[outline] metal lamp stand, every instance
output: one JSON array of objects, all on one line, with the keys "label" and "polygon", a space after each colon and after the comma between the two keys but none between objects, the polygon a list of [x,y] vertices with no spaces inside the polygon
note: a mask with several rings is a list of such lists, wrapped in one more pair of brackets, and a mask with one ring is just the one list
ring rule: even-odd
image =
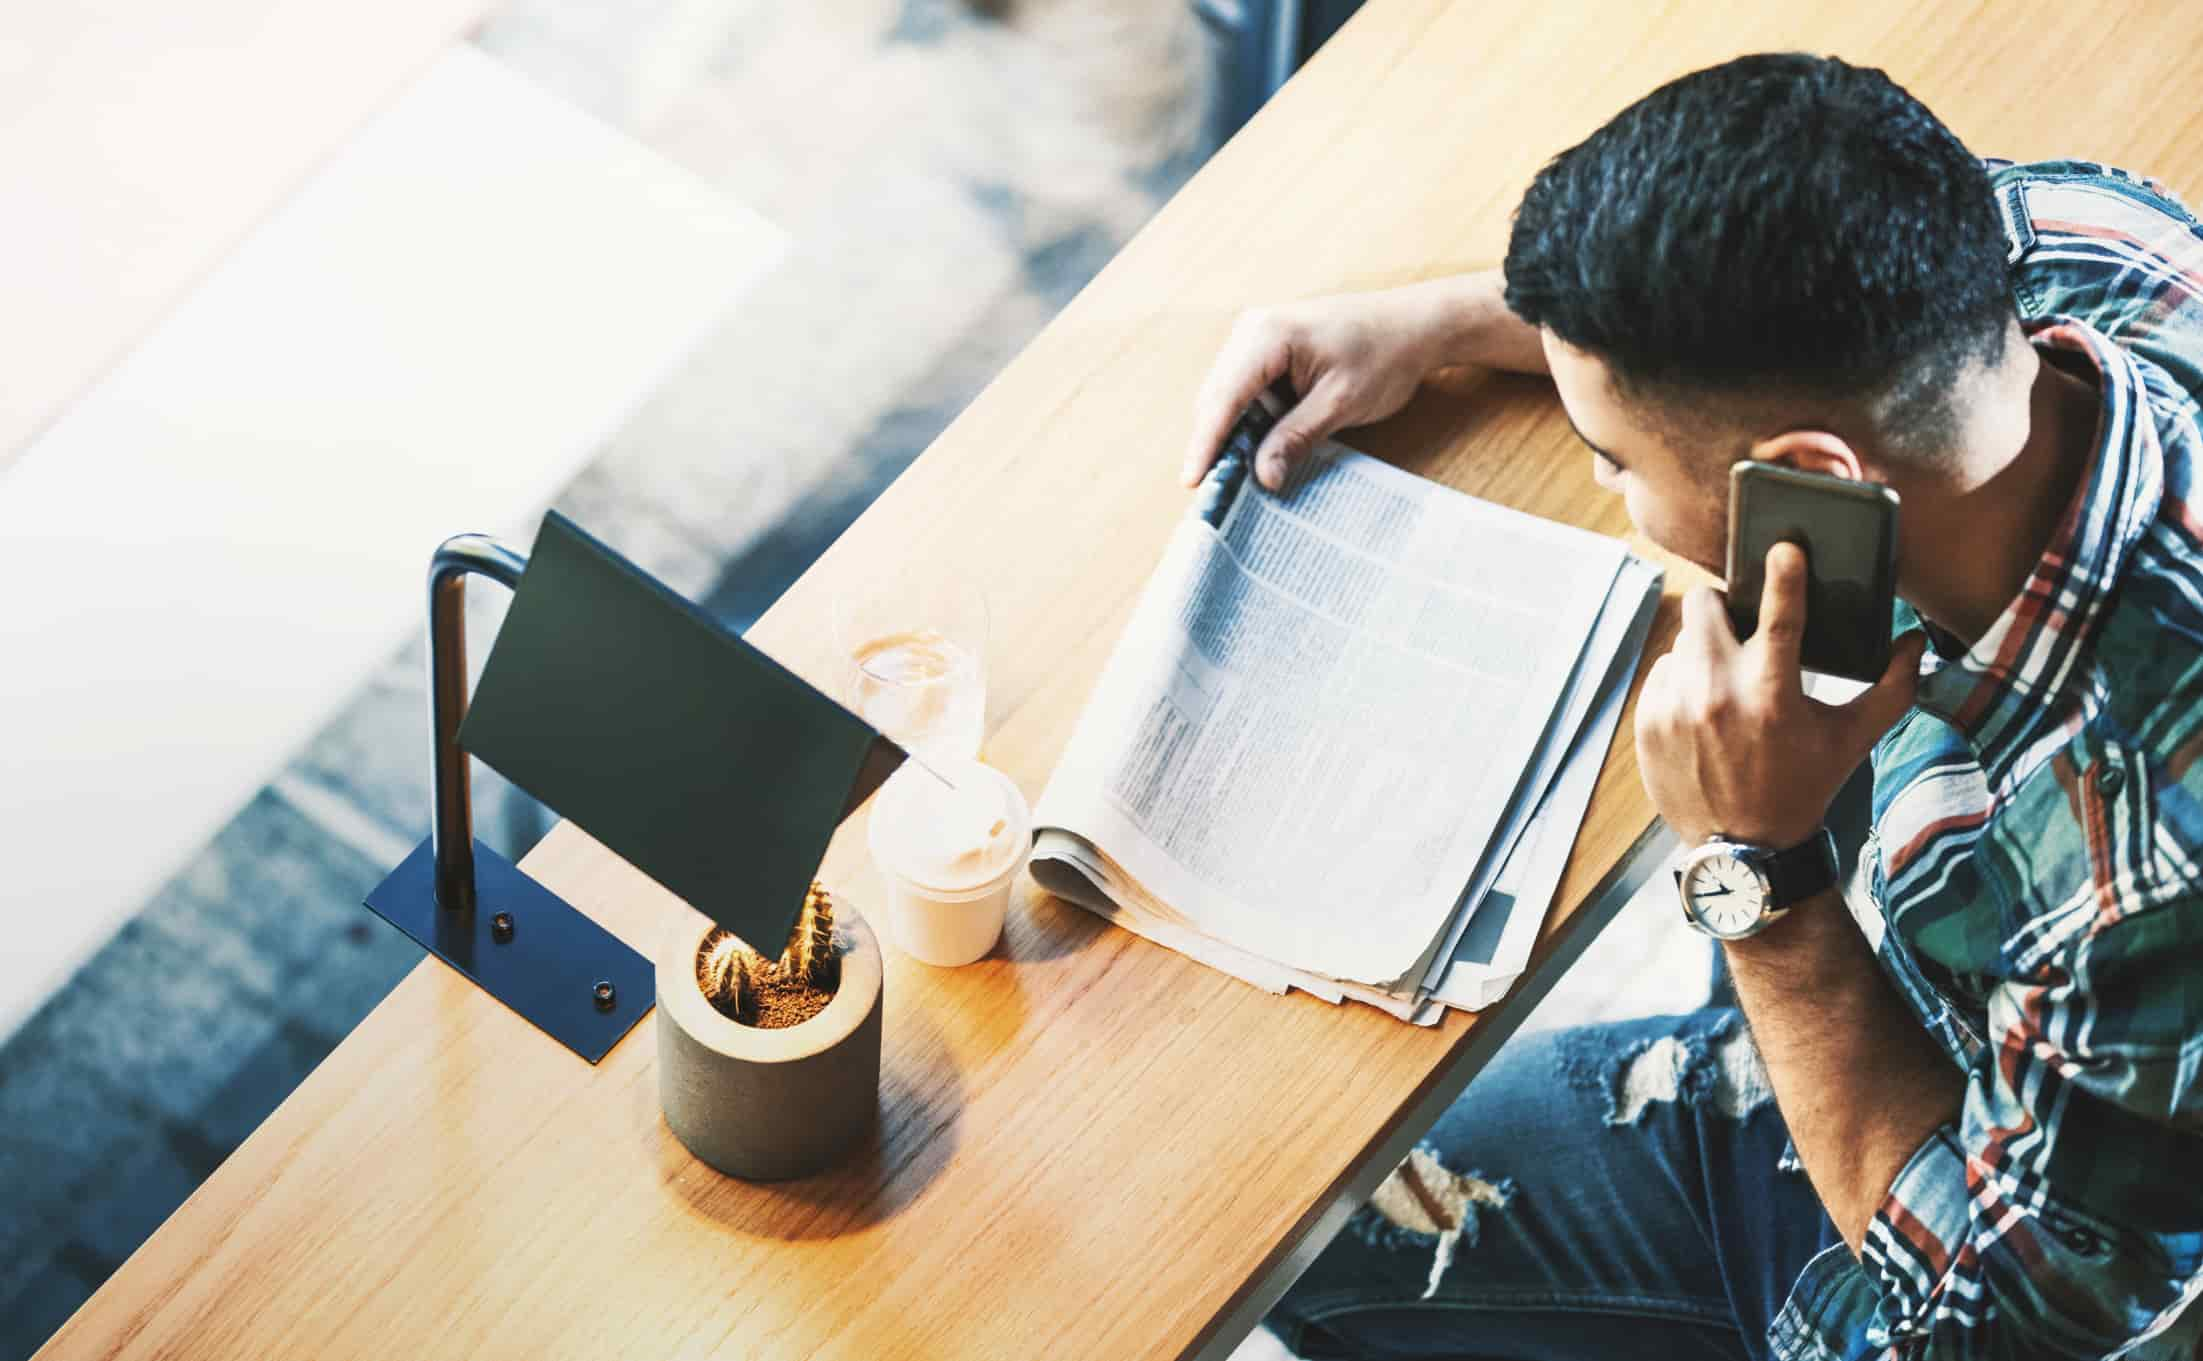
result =
[{"label": "metal lamp stand", "polygon": [[447,539],[434,554],[428,579],[430,695],[434,800],[432,833],[366,897],[366,906],[513,1010],[594,1065],[653,1006],[655,974],[650,961],[471,835],[471,759],[459,742],[468,703],[464,607],[466,578],[475,573],[516,589],[527,566],[527,557],[485,535],[467,534]]}]

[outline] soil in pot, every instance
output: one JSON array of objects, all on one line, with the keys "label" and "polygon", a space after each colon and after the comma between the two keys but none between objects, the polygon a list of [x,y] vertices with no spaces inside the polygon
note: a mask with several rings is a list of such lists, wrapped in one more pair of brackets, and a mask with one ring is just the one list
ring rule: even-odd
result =
[{"label": "soil in pot", "polygon": [[777,960],[768,960],[724,929],[713,929],[703,940],[695,965],[699,987],[715,1009],[739,1023],[764,1029],[778,1029],[802,1023],[824,1010],[840,983],[840,954],[834,938],[832,897],[814,881],[786,948]]}]

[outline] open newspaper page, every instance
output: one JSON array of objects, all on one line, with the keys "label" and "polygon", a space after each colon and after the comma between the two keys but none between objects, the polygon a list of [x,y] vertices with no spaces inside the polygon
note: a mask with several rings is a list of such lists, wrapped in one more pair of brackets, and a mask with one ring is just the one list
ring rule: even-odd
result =
[{"label": "open newspaper page", "polygon": [[1657,604],[1662,573],[1632,557],[1624,561],[1533,768],[1525,772],[1513,805],[1457,909],[1455,921],[1435,950],[1439,961],[1420,989],[1384,990],[1290,969],[1200,935],[1091,844],[1056,828],[1041,832],[1033,872],[1046,887],[1135,933],[1272,992],[1300,989],[1334,1003],[1355,999],[1419,1024],[1435,1024],[1445,1006],[1475,1011],[1498,999],[1520,974],[1542,926],[1619,720]]},{"label": "open newspaper page", "polygon": [[[1411,994],[1537,750],[1625,555],[1619,542],[1484,503],[1330,443],[1303,464],[1280,494],[1264,492],[1250,475],[1252,451],[1280,408],[1270,398],[1248,412],[1170,543],[1090,699],[1037,811],[1043,861],[1081,840],[1086,853],[1060,858],[1081,873],[1099,863],[1142,889],[1143,915],[1212,949],[1343,983]],[[1114,900],[1105,878],[1086,875]]]}]

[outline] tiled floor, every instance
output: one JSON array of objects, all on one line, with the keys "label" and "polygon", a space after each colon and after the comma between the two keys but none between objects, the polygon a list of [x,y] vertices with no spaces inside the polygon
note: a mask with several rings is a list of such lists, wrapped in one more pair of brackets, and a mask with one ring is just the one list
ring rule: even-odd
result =
[{"label": "tiled floor", "polygon": [[0,1355],[25,1356],[194,1189],[418,958],[415,948],[353,905],[382,869],[332,838],[274,791],[265,792],[0,1051]]}]

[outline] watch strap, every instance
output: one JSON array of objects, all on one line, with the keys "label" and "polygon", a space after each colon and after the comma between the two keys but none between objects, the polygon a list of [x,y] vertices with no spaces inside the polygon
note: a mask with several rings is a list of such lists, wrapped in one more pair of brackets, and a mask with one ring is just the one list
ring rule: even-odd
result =
[{"label": "watch strap", "polygon": [[1839,862],[1833,836],[1824,826],[1801,843],[1766,855],[1760,863],[1768,882],[1770,893],[1768,908],[1772,911],[1781,911],[1836,885],[1840,879]]}]

